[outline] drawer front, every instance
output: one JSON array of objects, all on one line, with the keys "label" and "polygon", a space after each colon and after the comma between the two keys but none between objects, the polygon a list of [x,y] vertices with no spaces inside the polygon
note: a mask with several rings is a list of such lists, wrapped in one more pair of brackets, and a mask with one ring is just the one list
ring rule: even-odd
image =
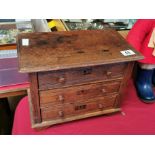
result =
[{"label": "drawer front", "polygon": [[57,89],[44,91],[40,91],[40,106],[43,107],[50,104],[50,105],[54,105],[68,103],[79,101],[86,101],[90,99],[94,99],[94,98],[102,96],[109,95],[109,93],[114,93],[119,91],[119,89],[121,81],[113,81],[109,82],[102,82],[91,84],[84,85],[80,86],[69,87],[62,89]]},{"label": "drawer front", "polygon": [[45,108],[41,108],[42,121],[53,120],[59,119],[63,119],[68,118],[72,116],[77,116],[91,113],[99,111],[102,111],[108,109],[113,108],[116,98],[117,95],[113,95],[109,97],[106,97],[108,96],[97,98],[99,99],[94,100],[90,100],[87,102],[78,102],[67,104],[60,106],[53,106]]},{"label": "drawer front", "polygon": [[120,63],[122,64],[105,65],[93,67],[89,67],[74,69],[57,71],[49,72],[42,72],[38,73],[39,89],[42,90],[57,88],[59,88],[69,86],[76,84],[82,84],[90,82],[97,81],[113,79],[123,77],[127,64],[125,63]]}]

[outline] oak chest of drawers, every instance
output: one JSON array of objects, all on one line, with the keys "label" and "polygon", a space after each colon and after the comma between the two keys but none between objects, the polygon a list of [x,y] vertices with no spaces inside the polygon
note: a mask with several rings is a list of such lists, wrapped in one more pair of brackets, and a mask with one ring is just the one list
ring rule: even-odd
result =
[{"label": "oak chest of drawers", "polygon": [[[38,33],[20,34],[17,39],[18,41],[18,48],[19,70],[20,72],[29,73],[30,81],[30,88],[29,99],[32,123],[32,127],[37,128],[84,118],[110,113],[120,111],[120,100],[127,82],[132,72],[134,61],[143,58],[138,52],[137,52],[114,30],[109,29],[109,30],[74,31],[62,32]],[[124,54],[120,52],[124,50]]]}]

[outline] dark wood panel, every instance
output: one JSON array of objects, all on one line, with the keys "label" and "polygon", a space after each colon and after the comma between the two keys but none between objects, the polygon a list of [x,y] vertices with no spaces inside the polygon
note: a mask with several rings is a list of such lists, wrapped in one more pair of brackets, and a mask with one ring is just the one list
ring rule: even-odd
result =
[{"label": "dark wood panel", "polygon": [[119,93],[120,94],[117,99],[118,100],[118,104],[116,104],[116,107],[120,107],[121,105],[120,106],[121,102],[121,101],[123,97],[124,94],[125,96],[124,91],[126,88],[128,84],[129,79],[131,78],[134,65],[134,62],[130,62],[130,64],[129,62],[125,71],[124,77],[120,86]]},{"label": "dark wood panel", "polygon": [[85,84],[87,85],[69,87],[65,89],[57,89],[42,91],[40,91],[40,106],[42,107],[52,105],[54,105],[68,103],[79,101],[86,101],[90,99],[93,99],[98,97],[107,95],[110,96],[112,92],[113,93],[117,93],[119,89],[121,81],[112,81],[110,82],[101,82],[93,84]]},{"label": "dark wood panel", "polygon": [[[82,67],[98,65],[105,64],[130,61],[141,59],[144,57],[130,46],[120,34],[114,30],[110,29],[108,30],[88,30],[58,32],[42,33],[28,33],[18,35],[18,52],[20,68],[20,72],[36,72],[43,71],[58,70],[62,69]],[[131,49],[136,53],[133,55],[127,56],[123,56],[119,51]],[[24,39],[28,39],[28,45],[25,46],[23,43]]]},{"label": "dark wood panel", "polygon": [[12,122],[12,114],[9,106],[8,99],[6,98],[1,98],[0,101],[0,135],[6,135],[11,134]]},{"label": "dark wood panel", "polygon": [[4,45],[0,45],[0,50],[4,50],[15,49],[17,48],[16,44],[6,44]]},{"label": "dark wood panel", "polygon": [[32,112],[33,114],[33,119],[34,123],[40,123],[41,121],[40,107],[40,103],[39,99],[40,99],[39,95],[38,86],[38,82],[37,73],[31,73],[30,75],[29,73],[30,81],[30,86],[31,98],[32,104],[31,108],[33,109],[30,109],[34,112]]},{"label": "dark wood panel", "polygon": [[87,102],[78,102],[67,104],[62,105],[64,106],[56,106],[44,108],[41,109],[42,119],[44,121],[50,120],[53,119],[53,120],[60,119],[64,119],[73,116],[84,115],[89,113],[93,113],[93,112],[106,110],[112,108],[115,102],[116,96],[117,95],[113,95],[109,97],[101,97],[94,100],[91,100]]},{"label": "dark wood panel", "polygon": [[122,78],[127,64],[125,63],[119,63],[121,64],[109,65],[105,65],[93,67],[82,68],[67,70],[56,71],[50,72],[42,72],[38,73],[39,87],[40,90],[44,90],[48,89],[59,88],[67,86],[71,86],[77,84],[82,84],[90,82],[105,80],[109,80],[118,78]]},{"label": "dark wood panel", "polygon": [[0,99],[3,98],[7,97],[16,96],[27,95],[27,91],[25,87],[25,90],[14,90],[2,93],[0,93]]}]

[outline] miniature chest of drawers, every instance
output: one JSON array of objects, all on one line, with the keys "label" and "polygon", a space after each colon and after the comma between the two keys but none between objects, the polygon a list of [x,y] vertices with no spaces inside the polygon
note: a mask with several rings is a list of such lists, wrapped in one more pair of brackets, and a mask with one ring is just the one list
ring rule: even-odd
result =
[{"label": "miniature chest of drawers", "polygon": [[[32,127],[34,128],[38,128],[51,125],[75,120],[115,112],[120,111],[120,100],[125,86],[132,72],[134,61],[144,58],[136,51],[114,30],[108,29],[110,30],[90,30],[61,32],[39,33],[34,33],[20,34],[17,39],[18,41],[18,49],[19,71],[25,73],[29,73],[30,81],[30,89],[29,98],[31,115]],[[123,55],[120,51],[124,51]]]}]

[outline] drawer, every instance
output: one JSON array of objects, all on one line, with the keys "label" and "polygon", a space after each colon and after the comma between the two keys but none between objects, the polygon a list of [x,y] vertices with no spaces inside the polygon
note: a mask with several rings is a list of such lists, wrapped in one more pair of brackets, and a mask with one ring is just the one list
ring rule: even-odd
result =
[{"label": "drawer", "polygon": [[95,81],[108,80],[123,77],[127,64],[125,63],[121,63],[119,64],[115,64],[98,66],[94,67],[88,67],[75,69],[56,71],[46,72],[42,72],[38,73],[39,89],[42,90],[57,88],[59,88],[73,85],[78,84],[82,84]]},{"label": "drawer", "polygon": [[78,102],[67,104],[65,104],[61,106],[53,106],[45,108],[41,108],[41,111],[42,121],[61,119],[64,119],[72,116],[76,116],[83,115],[99,111],[101,111],[113,108],[116,98],[117,95],[113,95],[109,97],[108,96],[102,97],[100,97],[94,100],[90,100],[87,102]]},{"label": "drawer", "polygon": [[56,89],[44,91],[40,91],[40,106],[45,106],[50,104],[53,105],[67,103],[69,103],[77,101],[86,101],[92,98],[92,99],[98,97],[108,95],[111,93],[117,93],[119,90],[120,85],[121,81],[112,81],[110,82],[100,82],[92,84],[87,84],[80,86],[69,87],[62,89]]}]

